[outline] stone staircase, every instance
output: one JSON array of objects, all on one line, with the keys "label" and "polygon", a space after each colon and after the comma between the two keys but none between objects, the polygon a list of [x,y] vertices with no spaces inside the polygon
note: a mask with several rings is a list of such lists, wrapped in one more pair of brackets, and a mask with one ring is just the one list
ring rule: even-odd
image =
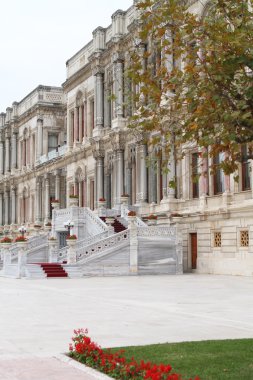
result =
[{"label": "stone staircase", "polygon": [[[123,224],[118,218],[119,217],[114,217],[114,222],[112,224],[113,229],[114,227],[114,232],[117,233],[121,232],[127,229]],[[106,221],[106,217],[101,216],[100,219],[104,222]]]},{"label": "stone staircase", "polygon": [[51,278],[53,277],[57,278],[62,277],[68,277],[68,274],[60,264],[56,263],[41,263],[37,265],[40,266],[44,272],[47,278]]}]

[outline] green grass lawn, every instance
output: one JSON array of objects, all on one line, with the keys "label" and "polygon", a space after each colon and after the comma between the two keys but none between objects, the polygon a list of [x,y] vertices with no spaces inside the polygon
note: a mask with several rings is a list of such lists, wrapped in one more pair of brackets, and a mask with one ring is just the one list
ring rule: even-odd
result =
[{"label": "green grass lawn", "polygon": [[239,340],[230,340],[190,342],[167,344],[158,344],[145,346],[129,347],[124,347],[126,358],[130,359],[133,356],[138,361],[142,359],[146,361],[151,361],[157,364],[161,363],[170,364],[175,372],[182,374],[184,380],[197,375],[203,380],[253,380],[253,339],[241,339]]}]

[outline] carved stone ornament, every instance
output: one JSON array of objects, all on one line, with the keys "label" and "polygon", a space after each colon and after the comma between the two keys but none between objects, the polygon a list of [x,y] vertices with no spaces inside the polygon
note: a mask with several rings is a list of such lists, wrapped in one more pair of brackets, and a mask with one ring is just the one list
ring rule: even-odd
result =
[{"label": "carved stone ornament", "polygon": [[122,150],[126,149],[125,148],[126,142],[126,137],[124,133],[120,132],[111,132],[110,135],[110,139],[113,151]]},{"label": "carved stone ornament", "polygon": [[89,140],[91,145],[93,156],[96,159],[100,158],[104,158],[105,154],[105,152],[104,145],[102,141],[95,138],[90,138],[90,140]]}]

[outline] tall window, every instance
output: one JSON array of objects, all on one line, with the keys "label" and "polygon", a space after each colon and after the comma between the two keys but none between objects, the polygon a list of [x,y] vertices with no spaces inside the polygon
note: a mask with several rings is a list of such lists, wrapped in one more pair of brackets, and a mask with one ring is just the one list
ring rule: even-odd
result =
[{"label": "tall window", "polygon": [[213,176],[214,182],[214,195],[216,195],[224,192],[224,175],[223,171],[219,168],[216,167],[222,162],[224,153],[220,153],[214,157],[214,165],[216,170]]},{"label": "tall window", "polygon": [[243,145],[242,148],[242,179],[241,177],[242,183],[242,189],[243,191],[252,189],[251,188],[250,179],[250,163],[248,159],[248,152],[247,145]]},{"label": "tall window", "polygon": [[199,198],[199,184],[198,171],[199,159],[199,155],[197,152],[192,154],[192,198]]},{"label": "tall window", "polygon": [[49,152],[56,149],[58,146],[58,135],[54,134],[49,134],[48,137],[48,152]]}]

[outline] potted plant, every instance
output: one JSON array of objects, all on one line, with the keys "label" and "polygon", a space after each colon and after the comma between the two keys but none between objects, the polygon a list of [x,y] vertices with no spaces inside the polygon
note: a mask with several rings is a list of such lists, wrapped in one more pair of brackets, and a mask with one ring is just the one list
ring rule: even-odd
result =
[{"label": "potted plant", "polygon": [[47,222],[44,226],[44,228],[46,231],[50,231],[52,227],[52,226],[51,222]]},{"label": "potted plant", "polygon": [[78,203],[79,199],[78,195],[72,194],[69,196],[69,203],[70,207],[74,206],[78,206]]},{"label": "potted plant", "polygon": [[60,201],[57,199],[52,199],[51,202],[51,204],[54,209],[58,209],[60,204]]},{"label": "potted plant", "polygon": [[68,235],[66,239],[67,240],[77,240],[77,236],[74,234],[72,235]]},{"label": "potted plant", "polygon": [[98,203],[98,207],[105,207],[106,205],[106,199],[104,197],[100,197],[102,198],[99,198]]},{"label": "potted plant", "polygon": [[74,247],[76,244],[77,240],[77,236],[74,234],[72,235],[68,235],[66,238],[67,245],[70,247]]},{"label": "potted plant", "polygon": [[128,201],[129,195],[124,193],[122,194],[120,199],[122,204],[124,204],[128,203]]},{"label": "potted plant", "polygon": [[153,214],[151,214],[147,217],[148,223],[148,225],[155,225],[157,221],[157,216]]},{"label": "potted plant", "polygon": [[182,216],[183,215],[177,212],[172,212],[170,216],[174,222],[177,222],[181,220]]},{"label": "potted plant", "polygon": [[52,248],[56,247],[57,243],[57,239],[53,236],[52,236],[48,238],[48,241],[49,247],[53,247]]},{"label": "potted plant", "polygon": [[12,243],[12,239],[8,237],[5,237],[1,239],[0,242],[3,248],[5,248],[10,247]]},{"label": "potted plant", "polygon": [[28,241],[26,237],[21,235],[20,235],[15,238],[15,242],[21,247],[24,247],[25,248],[27,244],[27,240]]},{"label": "potted plant", "polygon": [[128,220],[134,222],[136,219],[136,212],[134,211],[129,211],[128,214]]}]

